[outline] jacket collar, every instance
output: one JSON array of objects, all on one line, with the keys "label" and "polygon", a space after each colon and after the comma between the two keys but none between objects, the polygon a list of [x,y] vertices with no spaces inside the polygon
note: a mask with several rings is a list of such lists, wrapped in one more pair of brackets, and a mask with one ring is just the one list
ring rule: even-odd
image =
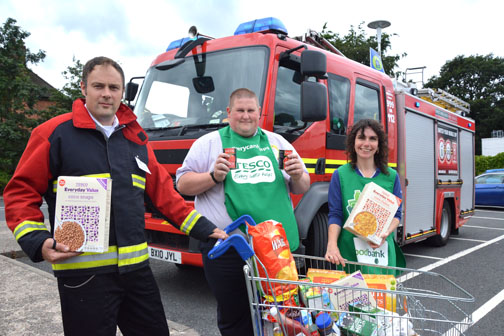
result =
[{"label": "jacket collar", "polygon": [[[79,128],[83,128],[96,129],[96,125],[90,116],[85,106],[85,98],[80,98],[75,100],[72,107],[73,117],[73,123],[75,127]],[[122,103],[121,103],[117,112],[116,113],[120,125],[126,125],[131,123],[136,120],[136,116],[129,107]]]}]

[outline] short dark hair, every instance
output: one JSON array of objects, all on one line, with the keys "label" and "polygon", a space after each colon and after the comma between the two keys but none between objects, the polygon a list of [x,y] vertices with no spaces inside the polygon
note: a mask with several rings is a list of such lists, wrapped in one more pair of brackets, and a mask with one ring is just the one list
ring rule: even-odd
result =
[{"label": "short dark hair", "polygon": [[125,83],[125,78],[123,70],[119,64],[113,60],[107,57],[102,56],[98,56],[93,58],[86,63],[83,68],[82,77],[82,83],[83,81],[85,87],[87,87],[87,80],[89,75],[97,65],[109,65],[114,67],[120,74],[122,79],[123,87],[124,89]]},{"label": "short dark hair", "polygon": [[231,109],[235,99],[242,98],[251,98],[255,99],[258,108],[259,107],[260,107],[257,95],[252,90],[245,88],[240,88],[233,91],[230,96],[229,103],[229,109],[230,107]]},{"label": "short dark hair", "polygon": [[346,140],[346,148],[347,158],[354,169],[356,168],[357,158],[357,154],[355,150],[355,140],[358,135],[364,132],[367,127],[371,129],[378,135],[378,149],[374,156],[374,163],[384,174],[388,175],[388,144],[387,137],[383,129],[383,127],[378,121],[371,119],[361,119],[352,126],[351,131]]}]

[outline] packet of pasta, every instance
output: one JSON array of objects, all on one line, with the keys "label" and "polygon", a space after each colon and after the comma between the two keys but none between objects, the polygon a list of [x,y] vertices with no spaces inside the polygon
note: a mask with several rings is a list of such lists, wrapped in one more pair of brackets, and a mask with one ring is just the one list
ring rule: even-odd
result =
[{"label": "packet of pasta", "polygon": [[[273,220],[268,220],[253,226],[248,226],[248,233],[252,238],[254,251],[257,257],[265,267],[268,274],[269,278],[297,281],[298,275],[294,259],[291,253],[284,229],[281,223]],[[289,284],[283,284],[272,282],[261,281],[261,285],[264,297],[269,301],[273,301],[275,296],[277,301],[286,301],[297,292],[297,285]],[[260,277],[266,277],[263,267],[258,264],[257,268]]]}]

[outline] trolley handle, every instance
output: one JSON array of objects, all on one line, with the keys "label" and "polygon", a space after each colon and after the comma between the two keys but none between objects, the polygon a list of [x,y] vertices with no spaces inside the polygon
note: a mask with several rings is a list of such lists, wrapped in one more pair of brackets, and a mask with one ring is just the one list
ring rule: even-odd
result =
[{"label": "trolley handle", "polygon": [[232,235],[224,241],[218,245],[214,246],[208,253],[209,259],[215,259],[219,257],[227,251],[232,245],[240,256],[244,261],[250,258],[254,255],[254,252],[248,243],[243,236],[239,235]]},{"label": "trolley handle", "polygon": [[[228,250],[232,245],[239,254],[243,260],[247,260],[254,255],[254,252],[248,243],[245,238],[240,235],[232,235],[225,240],[221,239],[218,239],[214,246],[208,253],[209,259],[214,259],[219,257]],[[248,215],[243,215],[237,219],[227,226],[224,230],[228,234],[238,228],[239,226],[248,224],[255,226],[256,224],[252,217]]]}]

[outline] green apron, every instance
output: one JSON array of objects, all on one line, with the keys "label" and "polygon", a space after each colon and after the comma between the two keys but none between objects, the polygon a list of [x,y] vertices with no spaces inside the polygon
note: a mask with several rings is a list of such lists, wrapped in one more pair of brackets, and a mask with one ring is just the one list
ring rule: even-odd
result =
[{"label": "green apron", "polygon": [[[393,191],[396,176],[397,172],[388,167],[389,176],[382,173],[373,178],[368,178],[361,176],[354,171],[350,164],[346,164],[338,168],[338,172],[340,181],[341,189],[342,202],[344,218],[343,224],[345,223],[362,190],[367,183],[373,182],[391,192]],[[338,239],[338,247],[343,258],[352,261],[357,262],[357,257],[355,251],[354,239],[355,235],[347,230],[342,229]],[[406,263],[404,255],[391,234],[387,237],[388,247],[388,266],[406,267]],[[385,269],[375,268],[372,273],[387,273]]]},{"label": "green apron", "polygon": [[290,197],[281,171],[278,166],[278,161],[273,152],[266,134],[259,128],[254,136],[246,138],[239,135],[228,126],[219,130],[223,148],[236,148],[236,169],[232,169],[227,175],[224,183],[225,203],[228,214],[233,221],[245,214],[249,215],[258,223],[272,219],[282,223],[292,252],[299,247],[299,235]]}]

